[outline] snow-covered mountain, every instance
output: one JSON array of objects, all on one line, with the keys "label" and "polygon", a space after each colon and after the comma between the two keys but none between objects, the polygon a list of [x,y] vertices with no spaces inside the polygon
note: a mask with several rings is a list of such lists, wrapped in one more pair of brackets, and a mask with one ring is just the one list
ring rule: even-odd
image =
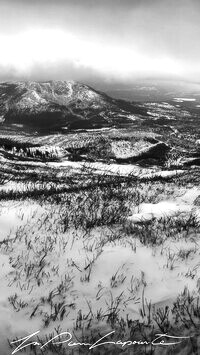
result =
[{"label": "snow-covered mountain", "polygon": [[139,117],[141,108],[135,104],[129,103],[125,101],[114,99],[101,92],[99,92],[86,85],[72,81],[49,81],[47,82],[9,82],[0,84],[0,113],[1,121],[5,123],[18,123],[33,126],[49,127],[88,128],[107,126],[124,122],[127,123]]}]

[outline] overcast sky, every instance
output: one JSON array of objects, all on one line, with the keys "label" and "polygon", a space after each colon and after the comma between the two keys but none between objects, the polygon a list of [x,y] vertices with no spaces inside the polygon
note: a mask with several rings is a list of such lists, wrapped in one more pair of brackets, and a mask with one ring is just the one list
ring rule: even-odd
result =
[{"label": "overcast sky", "polygon": [[151,77],[156,78],[185,78],[200,82],[200,0],[32,0],[0,0],[0,80],[25,79],[43,80],[58,79],[72,79],[90,82],[133,82],[137,78]]}]

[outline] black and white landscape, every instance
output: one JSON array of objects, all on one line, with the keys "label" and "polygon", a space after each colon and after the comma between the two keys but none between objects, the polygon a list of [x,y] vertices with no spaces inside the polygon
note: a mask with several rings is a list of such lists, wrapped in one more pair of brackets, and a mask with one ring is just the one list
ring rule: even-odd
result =
[{"label": "black and white landscape", "polygon": [[[170,1],[111,1],[60,1],[0,1],[0,34],[2,55],[0,59],[0,231],[0,354],[48,355],[105,354],[198,355],[200,350],[200,113],[200,88],[197,61],[199,53],[191,44],[198,40],[200,29],[198,18],[199,4],[195,0],[174,4]],[[141,43],[145,44],[145,52],[140,47]],[[155,51],[147,48],[150,43]],[[176,29],[173,38],[170,32]],[[134,45],[130,40],[132,34]]]}]

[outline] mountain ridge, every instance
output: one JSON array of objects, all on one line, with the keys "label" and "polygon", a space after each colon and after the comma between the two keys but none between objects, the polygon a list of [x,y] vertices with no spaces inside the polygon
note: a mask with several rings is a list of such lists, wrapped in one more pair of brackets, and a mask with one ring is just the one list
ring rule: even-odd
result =
[{"label": "mountain ridge", "polygon": [[8,82],[0,83],[0,113],[1,121],[7,123],[18,123],[43,126],[47,125],[54,127],[59,126],[61,127],[66,126],[69,128],[85,126],[90,128],[94,127],[115,125],[123,121],[127,123],[139,118],[139,114],[143,113],[139,107],[135,104],[120,100],[115,99],[102,92],[96,90],[87,85],[74,81],[46,81],[42,82],[30,81],[14,81]]}]

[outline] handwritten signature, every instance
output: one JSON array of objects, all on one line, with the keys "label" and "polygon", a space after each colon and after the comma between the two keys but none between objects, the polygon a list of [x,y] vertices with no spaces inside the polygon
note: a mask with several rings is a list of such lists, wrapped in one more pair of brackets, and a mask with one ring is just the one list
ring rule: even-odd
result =
[{"label": "handwritten signature", "polygon": [[[183,337],[173,336],[166,334],[156,334],[155,339],[149,342],[140,340],[132,340],[124,341],[120,340],[114,341],[105,341],[110,335],[115,333],[115,331],[110,332],[105,335],[92,344],[90,343],[75,342],[72,340],[72,336],[70,332],[63,332],[59,334],[52,338],[44,344],[37,341],[32,341],[34,336],[37,336],[41,331],[37,331],[25,337],[11,342],[12,345],[18,345],[11,354],[13,355],[29,346],[38,346],[41,350],[47,348],[49,344],[53,344],[54,346],[62,344],[67,344],[67,346],[71,348],[74,347],[79,347],[81,346],[88,347],[89,350],[105,345],[110,345],[121,346],[122,348],[130,346],[138,345],[142,346],[146,345],[161,346],[170,346],[179,344],[190,337]],[[61,337],[65,338],[61,341]],[[54,341],[57,339],[58,341]]]}]

